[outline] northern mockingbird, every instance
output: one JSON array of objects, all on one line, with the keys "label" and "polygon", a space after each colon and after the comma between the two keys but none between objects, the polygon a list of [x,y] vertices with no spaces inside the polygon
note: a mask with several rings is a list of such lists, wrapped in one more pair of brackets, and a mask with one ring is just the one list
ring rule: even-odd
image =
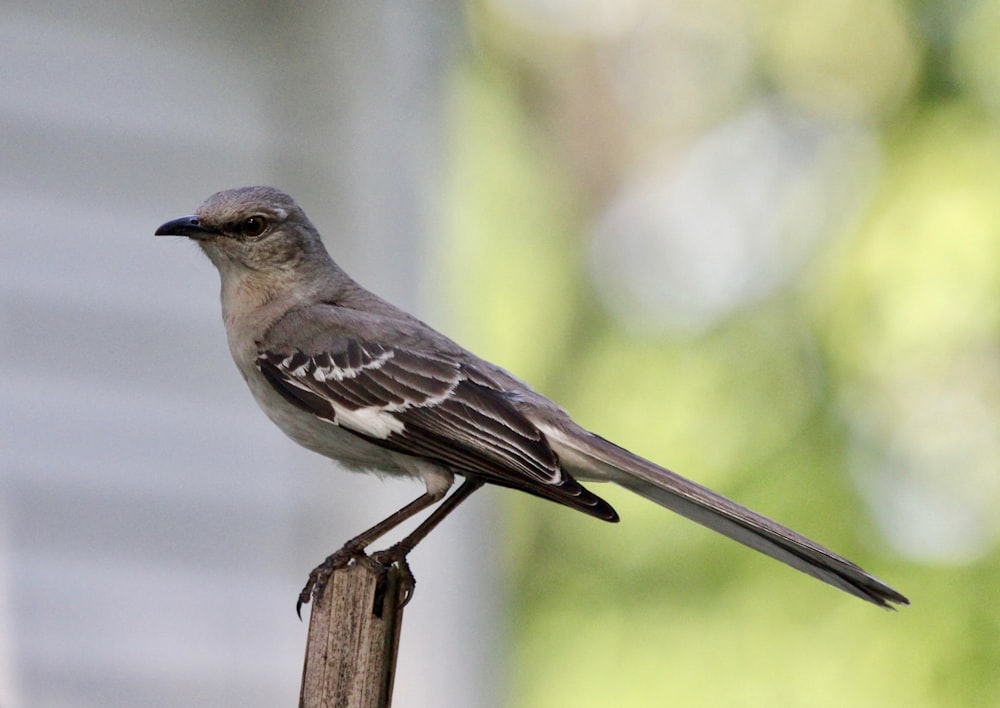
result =
[{"label": "northern mockingbird", "polygon": [[[232,356],[255,399],[271,420],[294,441],[351,469],[421,479],[427,492],[394,514],[348,542],[313,571],[299,598],[299,607],[321,591],[332,570],[363,554],[366,547],[387,531],[436,502],[444,500],[411,535],[374,557],[384,565],[396,563],[409,574],[404,557],[436,524],[470,494],[486,482],[524,491],[607,521],[618,521],[616,510],[577,481],[613,482],[684,516],[849,593],[885,608],[908,599],[849,561],[785,527],[581,428],[562,408],[503,369],[474,355],[427,325],[358,285],[330,258],[313,223],[289,196],[270,187],[250,187],[214,193],[191,215],[168,221],[154,233],[194,239],[220,272],[222,312]],[[446,498],[457,474],[465,482]]]}]

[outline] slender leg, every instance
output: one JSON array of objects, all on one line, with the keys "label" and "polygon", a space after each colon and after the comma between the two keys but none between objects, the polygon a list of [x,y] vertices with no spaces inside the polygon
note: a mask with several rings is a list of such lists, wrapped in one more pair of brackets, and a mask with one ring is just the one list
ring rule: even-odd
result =
[{"label": "slender leg", "polygon": [[460,487],[428,516],[414,531],[385,551],[380,552],[374,555],[381,555],[390,554],[394,557],[405,556],[422,540],[450,513],[463,501],[483,485],[483,482],[475,479],[466,479]]},{"label": "slender leg", "polygon": [[416,529],[397,543],[382,551],[372,554],[372,560],[386,567],[397,564],[403,572],[403,582],[405,590],[405,597],[403,604],[408,603],[412,597],[415,586],[415,580],[406,560],[407,554],[462,502],[483,485],[482,481],[470,478],[466,478],[462,485],[449,497],[444,500]]},{"label": "slender leg", "polygon": [[367,546],[406,520],[440,500],[440,494],[425,493],[385,519],[349,540],[338,550],[329,556],[318,566],[312,570],[304,587],[300,593],[296,607],[297,613],[301,619],[301,608],[303,604],[308,604],[313,596],[320,597],[331,574],[337,569],[346,566],[353,559],[363,555]]},{"label": "slender leg", "polygon": [[[377,524],[346,542],[339,550],[332,554],[313,570],[299,596],[296,606],[297,613],[301,619],[301,607],[313,598],[321,598],[326,585],[334,571],[347,565],[353,559],[363,555],[367,546],[406,520],[440,500],[440,495],[425,493]],[[389,548],[372,555],[372,559],[386,567],[396,563],[403,572],[406,591],[404,603],[412,597],[415,581],[406,561],[406,555],[452,511],[471,494],[483,485],[483,481],[467,478],[462,485],[450,496],[445,499],[414,531]]]}]

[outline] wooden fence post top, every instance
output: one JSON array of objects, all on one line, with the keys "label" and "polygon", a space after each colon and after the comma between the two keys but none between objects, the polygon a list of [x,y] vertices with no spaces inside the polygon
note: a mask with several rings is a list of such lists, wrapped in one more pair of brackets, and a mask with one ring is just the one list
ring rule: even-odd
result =
[{"label": "wooden fence post top", "polygon": [[336,570],[331,576],[321,600],[312,602],[300,698],[301,708],[384,708],[390,705],[401,624],[405,590],[401,581],[402,572],[395,566],[386,569],[365,556],[344,568]]}]

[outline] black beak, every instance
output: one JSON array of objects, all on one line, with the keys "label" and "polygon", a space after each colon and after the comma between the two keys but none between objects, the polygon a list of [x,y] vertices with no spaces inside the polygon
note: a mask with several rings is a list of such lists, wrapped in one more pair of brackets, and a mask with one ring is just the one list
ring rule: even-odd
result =
[{"label": "black beak", "polygon": [[155,231],[155,236],[183,236],[198,240],[204,239],[216,232],[202,225],[198,217],[192,215],[174,219],[163,224]]}]

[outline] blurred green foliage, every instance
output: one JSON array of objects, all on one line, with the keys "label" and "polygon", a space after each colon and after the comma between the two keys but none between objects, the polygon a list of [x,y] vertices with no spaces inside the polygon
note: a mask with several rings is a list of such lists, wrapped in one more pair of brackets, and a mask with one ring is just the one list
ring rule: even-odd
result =
[{"label": "blurred green foliage", "polygon": [[[829,545],[909,595],[914,604],[898,613],[881,612],[615,488],[596,487],[621,512],[622,524],[613,527],[528,497],[498,492],[511,508],[505,542],[510,572],[511,706],[1000,706],[1000,502],[1000,359],[998,349],[1000,286],[1000,1],[941,3],[788,1],[684,3],[623,2],[629,17],[574,24],[512,0],[469,5],[471,51],[455,76],[449,221],[439,255],[450,276],[444,293],[459,339],[559,400],[583,425]],[[792,280],[694,331],[648,328],[614,318],[593,283],[587,245],[594,222],[650,150],[680,155],[712,128],[760,99],[869,135],[876,164],[856,213],[834,221]],[[702,110],[686,106],[683,122],[669,124],[669,105],[637,118],[615,102],[614,54],[655,33],[689,39],[706,82],[712,81],[712,42],[744,42],[746,67],[725,53],[728,93]],[[636,66],[663,73],[664,99],[688,94],[682,58],[663,58],[664,66]],[[607,6],[583,1],[583,12]]]}]

